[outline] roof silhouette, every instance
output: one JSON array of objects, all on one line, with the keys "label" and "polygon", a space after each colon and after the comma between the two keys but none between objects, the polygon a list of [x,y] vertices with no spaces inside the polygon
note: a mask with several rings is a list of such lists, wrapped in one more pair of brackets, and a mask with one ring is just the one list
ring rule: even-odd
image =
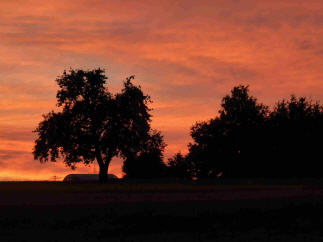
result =
[{"label": "roof silhouette", "polygon": [[[62,180],[65,182],[80,182],[84,181],[86,182],[95,181],[99,181],[99,175],[97,174],[69,174]],[[108,179],[118,179],[118,177],[116,175],[112,174],[108,174]]]}]

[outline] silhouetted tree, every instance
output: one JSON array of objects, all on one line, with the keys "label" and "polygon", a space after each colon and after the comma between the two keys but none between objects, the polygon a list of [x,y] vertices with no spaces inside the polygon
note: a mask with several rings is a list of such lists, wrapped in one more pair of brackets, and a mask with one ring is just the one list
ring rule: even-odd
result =
[{"label": "silhouetted tree", "polygon": [[180,153],[178,153],[173,156],[173,157],[168,159],[168,175],[171,177],[182,179],[191,179],[193,175],[192,172],[192,167],[188,158]]},{"label": "silhouetted tree", "polygon": [[235,178],[274,177],[288,178],[293,177],[297,178],[306,177],[323,177],[320,167],[322,162],[321,141],[323,134],[323,107],[317,103],[313,103],[304,97],[297,98],[292,95],[289,101],[283,100],[277,103],[271,113],[266,105],[258,103],[254,97],[250,96],[248,87],[242,86],[233,87],[230,95],[225,96],[222,100],[219,116],[206,122],[196,123],[191,129],[191,133],[194,143],[189,143],[189,153],[186,159],[190,160],[193,165],[193,174],[198,178],[205,178],[217,176],[221,173],[223,177]]},{"label": "silhouetted tree", "polygon": [[293,94],[289,100],[282,100],[276,104],[273,111],[270,115],[271,132],[270,133],[270,145],[271,149],[269,153],[271,160],[270,170],[271,176],[280,177],[295,177],[299,178],[304,177],[316,177],[323,176],[320,167],[323,160],[321,150],[322,144],[321,140],[323,135],[323,107],[317,103],[313,103],[304,97],[297,98]]},{"label": "silhouetted tree", "polygon": [[228,132],[224,124],[219,118],[215,118],[205,122],[196,123],[191,129],[191,135],[195,143],[189,143],[189,154],[187,155],[187,159],[192,165],[192,176],[200,179],[205,178],[215,177],[222,172],[227,165],[228,159],[227,160],[228,154],[232,153],[231,139],[226,132]]},{"label": "silhouetted tree", "polygon": [[262,104],[257,102],[257,99],[249,95],[249,90],[248,86],[237,86],[232,89],[231,94],[224,97],[221,104],[222,108],[219,112],[220,114],[220,120],[225,123],[225,127],[228,133],[228,136],[230,140],[231,152],[226,156],[230,163],[225,163],[230,166],[225,167],[223,174],[227,176],[236,177],[247,177],[262,176],[262,163],[263,153],[265,153],[265,144],[258,141],[263,140],[265,124],[268,113],[268,107]]},{"label": "silhouetted tree", "polygon": [[133,75],[125,81],[121,94],[112,95],[105,86],[107,77],[104,74],[104,70],[98,69],[88,71],[71,69],[69,72],[64,71],[63,75],[55,79],[59,87],[57,94],[57,105],[63,109],[57,113],[53,111],[43,116],[44,120],[40,123],[35,131],[38,136],[35,142],[33,153],[35,159],[39,159],[41,162],[54,161],[61,156],[66,164],[72,168],[75,168],[76,163],[81,162],[88,164],[96,160],[100,169],[99,176],[101,182],[107,181],[107,176],[108,168],[112,158],[119,155],[123,157],[127,157],[131,154],[141,152],[145,147],[150,138],[150,110],[147,105],[150,101],[150,97],[143,94],[141,88],[132,84]]},{"label": "silhouetted tree", "polygon": [[136,153],[128,154],[123,165],[123,170],[126,178],[159,178],[165,175],[166,170],[166,166],[163,161],[163,152],[166,146],[163,140],[163,136],[158,131],[152,131],[143,148],[140,152]]},{"label": "silhouetted tree", "polygon": [[220,116],[207,122],[196,123],[191,129],[191,133],[194,143],[189,144],[189,158],[193,161],[196,177],[203,178],[218,176],[221,172],[225,177],[247,177],[260,175],[261,154],[265,149],[259,140],[264,128],[266,118],[268,114],[268,108],[262,104],[258,103],[254,97],[250,96],[248,86],[236,86],[231,91],[231,95],[226,95],[222,100],[221,108],[219,111]]}]

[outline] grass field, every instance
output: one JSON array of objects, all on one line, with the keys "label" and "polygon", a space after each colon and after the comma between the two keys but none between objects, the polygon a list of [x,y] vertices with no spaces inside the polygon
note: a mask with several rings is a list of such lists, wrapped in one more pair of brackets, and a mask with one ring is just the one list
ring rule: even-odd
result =
[{"label": "grass field", "polygon": [[296,184],[239,185],[229,184],[218,185],[214,184],[121,184],[117,183],[101,185],[97,184],[66,184],[58,182],[1,182],[0,187],[0,241],[173,241],[177,240],[184,241],[323,241],[322,227],[323,223],[323,189],[322,185]]}]

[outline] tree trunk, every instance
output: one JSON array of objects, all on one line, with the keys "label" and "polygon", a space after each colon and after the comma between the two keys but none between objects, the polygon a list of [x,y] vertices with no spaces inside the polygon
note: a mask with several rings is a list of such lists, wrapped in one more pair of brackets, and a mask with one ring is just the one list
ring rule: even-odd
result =
[{"label": "tree trunk", "polygon": [[108,171],[109,165],[112,159],[112,157],[113,156],[109,155],[103,160],[100,150],[99,145],[95,146],[96,157],[99,167],[100,171],[99,172],[99,179],[100,183],[106,183],[108,180]]},{"label": "tree trunk", "polygon": [[98,163],[99,167],[99,179],[100,183],[104,183],[107,182],[108,178],[107,171],[108,173],[108,165],[105,164],[102,158],[102,156],[98,145],[96,146],[95,147],[96,159]]},{"label": "tree trunk", "polygon": [[108,180],[108,166],[104,164],[102,164],[98,167],[100,167],[99,175],[99,179],[100,183],[106,183]]}]

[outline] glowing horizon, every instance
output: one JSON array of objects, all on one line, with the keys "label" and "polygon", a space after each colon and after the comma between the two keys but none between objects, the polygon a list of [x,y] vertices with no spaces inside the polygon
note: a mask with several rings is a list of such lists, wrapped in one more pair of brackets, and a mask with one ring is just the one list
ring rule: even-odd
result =
[{"label": "glowing horizon", "polygon": [[[152,0],[136,1],[109,0],[77,1],[58,0],[50,3],[38,0],[20,1],[2,0],[0,6],[0,180],[46,180],[55,175],[62,178],[68,173],[92,173],[93,169],[82,166],[73,172],[61,162],[44,164],[34,161],[31,153],[35,136],[32,132],[41,120],[43,115],[56,108],[56,78],[69,68],[83,69],[104,68],[108,77],[108,88],[114,93],[119,92],[122,85],[122,80],[131,75],[136,75],[135,83],[141,85],[145,93],[149,94],[154,102],[151,106],[153,110],[152,127],[161,131],[168,145],[165,154],[165,161],[177,151],[186,152],[186,146],[190,140],[189,129],[197,121],[206,120],[217,115],[222,97],[230,92],[233,86],[241,84],[250,85],[251,94],[264,104],[272,106],[276,101],[286,98],[291,94],[310,97],[314,100],[323,100],[323,2],[318,0],[308,1],[272,1],[202,0],[197,3],[193,0],[156,2]],[[109,168],[111,173],[121,176],[121,161],[117,159],[113,161]]]}]

